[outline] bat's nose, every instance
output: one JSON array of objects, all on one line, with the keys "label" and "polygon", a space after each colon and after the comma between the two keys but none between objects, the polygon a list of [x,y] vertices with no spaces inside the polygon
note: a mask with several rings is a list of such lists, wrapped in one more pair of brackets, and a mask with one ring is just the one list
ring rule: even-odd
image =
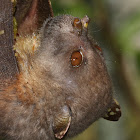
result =
[{"label": "bat's nose", "polygon": [[87,15],[81,19],[82,24],[84,28],[88,28],[88,25],[90,21],[90,19]]},{"label": "bat's nose", "polygon": [[80,29],[84,28],[88,28],[88,25],[90,21],[90,19],[87,15],[85,16],[81,19],[77,18],[74,18],[73,25],[75,28]]}]

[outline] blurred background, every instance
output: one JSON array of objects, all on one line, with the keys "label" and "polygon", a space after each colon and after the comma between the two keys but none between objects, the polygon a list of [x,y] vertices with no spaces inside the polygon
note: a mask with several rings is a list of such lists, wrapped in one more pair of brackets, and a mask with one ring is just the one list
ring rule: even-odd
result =
[{"label": "blurred background", "polygon": [[110,76],[111,76],[114,89],[114,95],[121,104],[122,115],[121,119],[117,122],[110,122],[106,120],[101,119],[97,121],[93,124],[84,132],[71,140],[140,140],[140,0],[78,0],[51,0],[53,9],[55,15],[64,14],[69,14],[81,18],[87,14],[91,19],[89,30],[90,33],[98,43],[103,50],[106,62]]}]

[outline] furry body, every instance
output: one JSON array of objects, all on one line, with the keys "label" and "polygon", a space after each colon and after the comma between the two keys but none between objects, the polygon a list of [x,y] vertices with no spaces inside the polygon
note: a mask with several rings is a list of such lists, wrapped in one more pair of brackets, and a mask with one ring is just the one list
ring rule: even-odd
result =
[{"label": "furry body", "polygon": [[[30,42],[24,38],[29,38],[29,36],[23,36],[18,39],[15,48],[17,51],[17,57],[20,70],[17,80],[14,84],[4,91],[1,91],[0,96],[0,127],[0,133],[7,136],[8,139],[21,140],[51,140],[55,139],[53,129],[53,122],[56,116],[60,114],[62,107],[66,105],[70,108],[72,118],[70,126],[66,135],[67,137],[76,135],[84,130],[92,123],[104,115],[107,110],[110,106],[112,101],[112,89],[110,80],[103,58],[94,46],[94,42],[90,40],[87,34],[87,30],[83,28],[79,33],[79,29],[74,28],[72,24],[74,17],[66,15],[48,19],[44,24],[39,34],[34,33],[30,37],[34,40]],[[82,65],[77,68],[71,67],[70,59],[72,52],[77,50],[82,51],[84,57]],[[31,49],[27,49],[26,46],[31,46]]]}]

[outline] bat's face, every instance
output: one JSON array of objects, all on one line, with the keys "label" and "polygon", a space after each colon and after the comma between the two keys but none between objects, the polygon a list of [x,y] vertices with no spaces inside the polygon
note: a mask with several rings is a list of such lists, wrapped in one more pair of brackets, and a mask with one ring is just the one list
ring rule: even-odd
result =
[{"label": "bat's face", "polygon": [[[7,17],[3,23],[8,25],[3,28],[0,40],[4,43],[0,46],[1,54],[1,67],[0,71],[3,75],[0,75],[0,87],[4,88],[4,90],[0,90],[0,127],[0,135],[8,136],[6,138],[15,140],[19,139],[26,140],[54,140],[55,138],[60,139],[65,136],[73,136],[85,130],[88,126],[101,117],[112,121],[116,121],[120,118],[121,114],[120,106],[116,101],[112,99],[112,88],[110,80],[104,61],[101,49],[98,46],[88,35],[88,28],[89,18],[86,16],[82,19],[77,18],[67,15],[60,16],[52,18],[47,18],[53,15],[50,0],[29,0],[28,1],[18,0],[13,2],[17,2],[15,9],[15,17],[18,24],[18,38],[16,35],[17,28],[16,27],[16,21],[14,26],[15,40],[14,48],[16,53],[17,61],[13,55],[14,54],[12,46],[13,44],[12,23],[13,23],[12,10],[13,6],[10,1],[3,2],[1,7],[5,7],[3,11],[9,7],[4,16]],[[10,84],[6,81],[10,79]],[[17,62],[19,67],[17,69]]]},{"label": "bat's face", "polygon": [[[56,102],[63,94],[64,98],[62,102],[63,102],[70,107],[71,113],[72,118],[70,128],[67,135],[74,135],[80,132],[90,125],[93,122],[103,115],[109,106],[111,102],[112,98],[112,90],[110,81],[105,64],[103,58],[102,53],[95,46],[94,42],[88,37],[87,26],[89,21],[88,17],[84,17],[81,21],[80,19],[69,16],[64,15],[64,16],[57,17],[49,19],[45,22],[41,31],[41,44],[38,50],[35,55],[34,59],[35,63],[39,64],[40,68],[47,73],[49,73],[49,77],[56,83],[61,87],[63,93],[57,93],[57,87],[55,90],[54,97],[56,94]],[[46,73],[43,77],[48,78],[47,76],[45,77]]]}]

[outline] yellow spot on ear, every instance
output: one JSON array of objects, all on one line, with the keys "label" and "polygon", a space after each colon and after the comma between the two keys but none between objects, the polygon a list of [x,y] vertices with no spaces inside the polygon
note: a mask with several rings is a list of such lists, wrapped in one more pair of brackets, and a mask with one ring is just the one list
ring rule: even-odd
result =
[{"label": "yellow spot on ear", "polygon": [[115,115],[115,112],[110,112],[110,115]]},{"label": "yellow spot on ear", "polygon": [[4,30],[1,30],[0,33],[0,35],[4,34]]},{"label": "yellow spot on ear", "polygon": [[88,27],[88,23],[85,23],[84,26],[86,29]]}]

